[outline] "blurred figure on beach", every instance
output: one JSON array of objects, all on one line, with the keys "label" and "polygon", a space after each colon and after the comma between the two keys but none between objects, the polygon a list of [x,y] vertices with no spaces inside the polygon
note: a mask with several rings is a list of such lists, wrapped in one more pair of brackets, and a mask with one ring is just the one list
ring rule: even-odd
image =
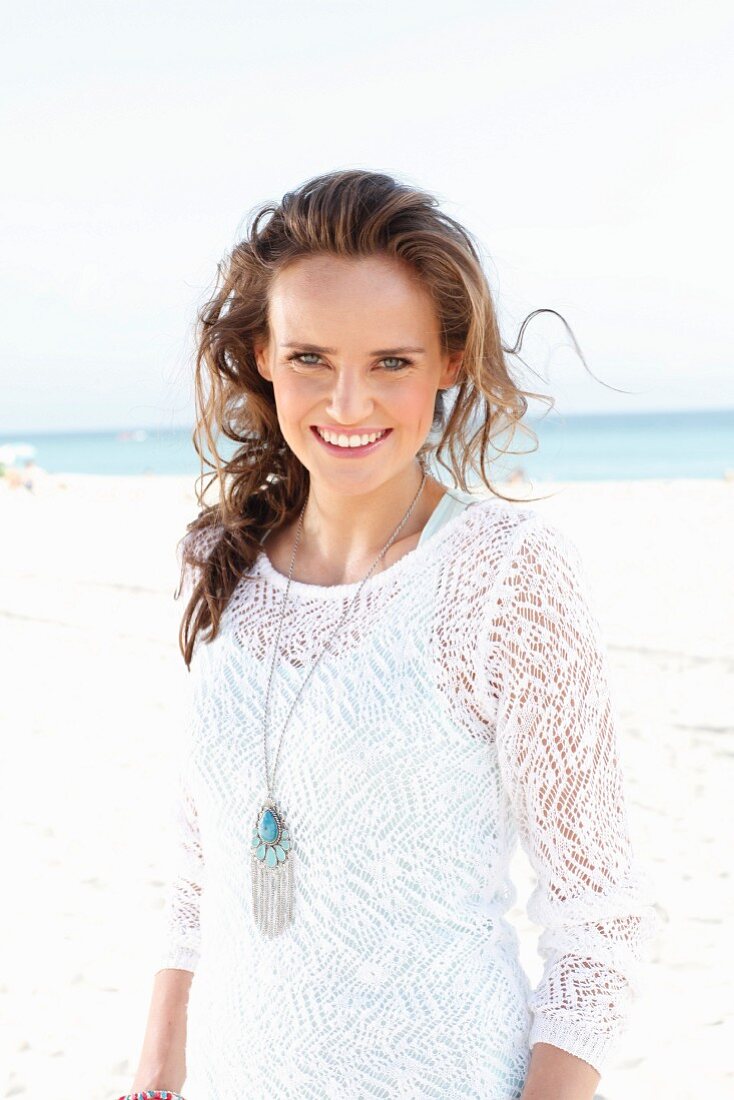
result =
[{"label": "blurred figure on beach", "polygon": [[0,466],[0,475],[8,486],[12,489],[25,489],[33,494],[46,483],[48,475],[46,471],[36,463],[34,459],[30,458],[23,463],[22,469],[14,465]]}]

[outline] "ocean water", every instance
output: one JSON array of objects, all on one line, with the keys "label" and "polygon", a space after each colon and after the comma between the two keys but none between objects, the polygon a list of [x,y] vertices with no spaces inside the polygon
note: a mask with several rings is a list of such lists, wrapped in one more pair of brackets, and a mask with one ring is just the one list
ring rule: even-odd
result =
[{"label": "ocean water", "polygon": [[[526,420],[539,437],[538,451],[495,460],[495,479],[507,477],[515,470],[536,481],[617,480],[656,478],[721,478],[727,470],[734,471],[734,409],[697,411],[561,416],[555,412],[539,420]],[[72,473],[112,475],[173,475],[197,477],[200,464],[192,443],[192,429],[139,428],[127,432],[105,431],[0,434],[0,464],[12,464],[21,469],[28,456],[49,473]],[[517,431],[511,449],[527,451],[534,441]],[[224,455],[231,454],[235,446],[225,440]]]}]

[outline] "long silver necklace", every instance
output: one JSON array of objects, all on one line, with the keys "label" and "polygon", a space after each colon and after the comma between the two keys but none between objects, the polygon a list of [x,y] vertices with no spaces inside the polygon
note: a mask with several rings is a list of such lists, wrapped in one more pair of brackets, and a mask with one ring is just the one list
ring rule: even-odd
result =
[{"label": "long silver necklace", "polygon": [[293,920],[294,905],[293,840],[283,810],[273,794],[275,774],[283,734],[296,704],[321,659],[358,598],[363,586],[396,538],[413,511],[426,482],[427,472],[422,465],[423,474],[420,486],[407,512],[361,582],[352,600],[347,606],[298,692],[289,711],[279,739],[273,766],[272,781],[268,769],[267,746],[267,727],[272,679],[291,582],[297,548],[300,540],[307,499],[301,509],[291,558],[288,580],[282,606],[267,686],[263,723],[263,744],[267,795],[256,814],[251,843],[251,862],[253,913],[256,926],[267,937],[278,936]]}]

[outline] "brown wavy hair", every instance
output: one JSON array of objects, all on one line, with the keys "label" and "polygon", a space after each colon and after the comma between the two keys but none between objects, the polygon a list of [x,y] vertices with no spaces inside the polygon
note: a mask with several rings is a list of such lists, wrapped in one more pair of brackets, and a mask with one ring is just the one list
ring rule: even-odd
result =
[{"label": "brown wavy hair", "polygon": [[[417,456],[422,462],[432,456],[462,490],[468,491],[467,474],[471,469],[493,495],[510,502],[490,482],[490,448],[498,455],[510,453],[509,446],[517,429],[538,438],[522,421],[531,396],[554,407],[553,397],[521,389],[509,370],[508,356],[518,356],[525,327],[539,309],[526,317],[513,348],[503,347],[493,300],[480,258],[480,249],[466,229],[440,210],[435,196],[381,173],[346,169],[316,177],[251,213],[246,235],[219,265],[215,291],[198,315],[195,384],[196,423],[192,439],[202,465],[196,488],[199,515],[189,524],[179,549],[182,564],[178,598],[188,569],[195,578],[180,627],[179,646],[189,668],[198,634],[208,643],[217,636],[220,619],[240,579],[249,572],[259,552],[262,537],[297,517],[308,493],[310,474],[283,439],[277,417],[272,384],[261,376],[256,366],[254,347],[268,338],[268,293],[276,275],[293,261],[319,253],[352,258],[376,256],[399,258],[418,274],[435,305],[445,353],[465,349],[448,409],[444,390],[437,391],[432,429]],[[216,447],[220,435],[237,445],[226,462]],[[495,439],[509,430],[506,448],[496,448]],[[213,483],[217,503],[204,503]]]}]

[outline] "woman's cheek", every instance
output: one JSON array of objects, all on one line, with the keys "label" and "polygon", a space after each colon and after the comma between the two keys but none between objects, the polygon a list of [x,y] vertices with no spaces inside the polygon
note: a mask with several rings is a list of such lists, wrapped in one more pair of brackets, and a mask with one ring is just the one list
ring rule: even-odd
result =
[{"label": "woman's cheek", "polygon": [[417,435],[426,435],[432,423],[435,401],[435,391],[429,387],[421,384],[415,387],[407,388],[393,403],[393,410],[397,421],[408,427],[413,427]]},{"label": "woman's cheek", "polygon": [[276,405],[281,431],[289,444],[296,443],[301,431],[301,424],[308,411],[309,403],[306,394],[302,392],[303,387],[299,387],[290,381],[281,384],[275,392]]}]

